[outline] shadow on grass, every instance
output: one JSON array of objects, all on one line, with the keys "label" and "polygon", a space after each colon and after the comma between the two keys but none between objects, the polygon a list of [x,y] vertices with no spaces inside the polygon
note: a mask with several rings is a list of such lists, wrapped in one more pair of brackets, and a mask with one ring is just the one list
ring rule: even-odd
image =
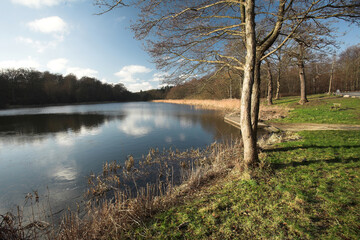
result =
[{"label": "shadow on grass", "polygon": [[272,163],[271,165],[273,169],[281,169],[289,167],[307,166],[309,165],[319,163],[340,163],[359,162],[360,160],[360,158],[356,158],[352,157],[350,158],[336,158],[325,160],[306,160],[299,162],[281,163]]},{"label": "shadow on grass", "polygon": [[280,148],[266,149],[262,150],[267,153],[276,152],[283,152],[290,151],[298,149],[311,149],[311,148],[315,149],[319,149],[334,148],[334,149],[343,148],[349,149],[350,148],[360,148],[360,145],[353,145],[335,146],[324,146],[308,145],[310,146],[305,146],[287,147]]}]

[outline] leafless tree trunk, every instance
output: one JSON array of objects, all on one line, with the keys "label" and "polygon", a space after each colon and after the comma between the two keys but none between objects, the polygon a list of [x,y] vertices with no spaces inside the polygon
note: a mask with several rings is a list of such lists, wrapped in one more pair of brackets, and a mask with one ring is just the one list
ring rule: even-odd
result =
[{"label": "leafless tree trunk", "polygon": [[313,79],[313,84],[314,92],[312,93],[316,94],[318,89],[317,86],[318,82],[319,84],[320,75],[319,70],[319,66],[318,68],[319,64],[317,62],[315,66],[316,70],[316,74],[314,78]]},{"label": "leafless tree trunk", "polygon": [[300,42],[299,43],[299,49],[298,68],[299,72],[300,84],[301,98],[299,102],[299,103],[303,105],[304,104],[307,102],[308,102],[306,92],[306,80],[305,75],[304,56],[304,43]]},{"label": "leafless tree trunk", "polygon": [[329,82],[329,88],[328,95],[329,95],[331,94],[332,86],[334,71],[335,59],[336,59],[334,55],[331,69],[330,79]]},{"label": "leafless tree trunk", "polygon": [[281,58],[281,54],[279,50],[279,54],[278,61],[279,59],[278,66],[278,73],[276,81],[277,85],[276,83],[276,94],[275,99],[278,100],[280,99],[279,92],[280,94],[280,84],[282,65]]},{"label": "leafless tree trunk", "polygon": [[244,168],[246,169],[250,168],[255,165],[258,160],[257,152],[256,139],[256,135],[255,135],[251,125],[251,110],[252,88],[254,81],[254,69],[256,54],[255,26],[255,16],[254,12],[255,6],[254,0],[245,0],[245,26],[246,48],[247,53],[246,58],[244,69],[244,75],[242,92],[241,105],[241,113],[240,122],[243,142],[244,144]]},{"label": "leafless tree trunk", "polygon": [[251,122],[253,131],[257,134],[257,130],[259,114],[260,98],[260,74],[261,64],[261,60],[259,60],[258,56],[260,56],[259,53],[256,53],[257,56],[255,61],[254,72],[254,83],[252,89],[251,108]]},{"label": "leafless tree trunk", "polygon": [[271,70],[270,63],[269,61],[266,61],[267,65],[268,82],[267,95],[267,99],[268,105],[272,105],[273,104],[272,99],[273,90],[272,86],[273,82],[273,78]]}]

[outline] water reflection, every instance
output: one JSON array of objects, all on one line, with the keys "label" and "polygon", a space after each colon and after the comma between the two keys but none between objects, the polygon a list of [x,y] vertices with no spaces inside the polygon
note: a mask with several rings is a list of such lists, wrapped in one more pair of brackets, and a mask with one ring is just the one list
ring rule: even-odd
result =
[{"label": "water reflection", "polygon": [[114,119],[122,119],[124,115],[111,116],[96,114],[42,114],[40,115],[26,115],[4,116],[0,116],[0,133],[8,135],[38,135],[50,133],[65,132],[69,130],[77,133],[84,128],[96,128],[103,124],[106,121],[110,121]]},{"label": "water reflection", "polygon": [[86,177],[91,171],[100,172],[104,162],[116,160],[122,164],[130,153],[137,159],[148,152],[149,148],[168,148],[174,145],[179,149],[203,147],[213,142],[239,135],[239,131],[223,122],[222,116],[213,111],[195,110],[188,106],[156,103],[118,103],[108,104],[86,105],[0,111],[0,214],[13,205],[22,204],[25,193],[35,190],[44,195],[48,186],[51,192],[50,199],[55,211],[63,208],[67,205],[73,204],[74,199],[79,200],[86,188]]}]

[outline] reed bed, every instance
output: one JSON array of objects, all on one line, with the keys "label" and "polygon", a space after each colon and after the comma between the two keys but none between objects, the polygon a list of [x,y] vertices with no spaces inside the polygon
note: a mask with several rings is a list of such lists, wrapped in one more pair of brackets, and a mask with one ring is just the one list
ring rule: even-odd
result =
[{"label": "reed bed", "polygon": [[[149,154],[139,159],[135,159],[130,155],[123,166],[115,162],[105,163],[102,174],[90,176],[87,206],[87,214],[80,218],[78,213],[69,211],[66,215],[57,234],[57,239],[65,240],[70,239],[115,239],[132,238],[128,230],[144,225],[146,220],[158,213],[184,201],[203,187],[228,174],[234,167],[241,157],[242,142],[236,141],[231,143],[223,144],[215,143],[204,149],[193,149],[182,151],[169,149],[161,152],[157,149],[150,149]],[[153,176],[157,177],[140,188],[138,181],[149,175]]]},{"label": "reed bed", "polygon": [[[33,191],[32,193],[28,193],[25,198],[25,205],[22,207],[18,206],[16,212],[17,213],[9,212],[4,214],[0,214],[0,239],[9,240],[26,240],[49,239],[54,239],[55,237],[53,230],[54,225],[49,216],[46,212],[44,205],[39,203],[39,196],[37,191]],[[24,218],[24,211],[25,207],[30,212],[30,216]]]},{"label": "reed bed", "polygon": [[[159,102],[176,104],[180,104],[191,105],[198,109],[218,110],[223,111],[226,113],[240,114],[240,99],[233,99],[211,100],[187,99],[169,99],[165,100],[155,100],[152,102]],[[287,116],[290,108],[284,106],[274,105],[268,106],[270,105],[261,105],[260,108],[259,115],[260,119],[265,121],[273,119],[283,118]]]},{"label": "reed bed", "polygon": [[212,100],[208,100],[188,99],[170,99],[166,100],[154,100],[154,102],[160,102],[178,104],[192,105],[196,107],[197,108],[213,110],[222,110],[228,112],[240,111],[240,100],[238,99],[232,99]]}]

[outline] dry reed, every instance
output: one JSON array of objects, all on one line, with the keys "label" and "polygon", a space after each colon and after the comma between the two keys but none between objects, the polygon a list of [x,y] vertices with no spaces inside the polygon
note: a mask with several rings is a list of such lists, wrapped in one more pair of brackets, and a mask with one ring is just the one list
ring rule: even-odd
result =
[{"label": "dry reed", "polygon": [[[113,239],[132,238],[128,234],[128,230],[135,227],[144,225],[145,221],[158,212],[175,205],[187,198],[202,187],[209,184],[220,176],[226,175],[235,165],[240,158],[242,145],[239,141],[231,143],[225,144],[214,143],[205,149],[191,149],[183,151],[169,149],[160,153],[158,149],[150,149],[149,154],[135,163],[133,157],[129,157],[131,164],[127,163],[122,167],[115,162],[104,164],[103,174],[97,176],[93,175],[89,180],[90,186],[88,194],[91,198],[88,202],[86,217],[80,218],[77,213],[69,212],[63,220],[57,239]],[[154,183],[147,183],[142,187],[138,187],[135,182],[139,177],[154,174],[154,170],[158,173]],[[174,178],[177,174],[179,179],[179,185],[174,184]]]},{"label": "dry reed", "polygon": [[233,99],[213,100],[208,100],[188,99],[180,99],[178,100],[174,99],[168,100],[156,100],[153,102],[160,102],[178,104],[192,105],[198,108],[213,110],[222,110],[228,112],[240,111],[240,100],[238,99]]},{"label": "dry reed", "polygon": [[[155,100],[152,102],[158,102],[178,104],[192,105],[196,108],[214,110],[219,110],[224,111],[228,113],[239,114],[240,112],[240,99],[233,99],[211,100],[185,99],[169,99],[167,100]],[[286,117],[290,109],[286,107],[282,106],[274,105],[269,106],[261,105],[259,115],[261,120],[265,120],[264,121],[273,119]]]}]

